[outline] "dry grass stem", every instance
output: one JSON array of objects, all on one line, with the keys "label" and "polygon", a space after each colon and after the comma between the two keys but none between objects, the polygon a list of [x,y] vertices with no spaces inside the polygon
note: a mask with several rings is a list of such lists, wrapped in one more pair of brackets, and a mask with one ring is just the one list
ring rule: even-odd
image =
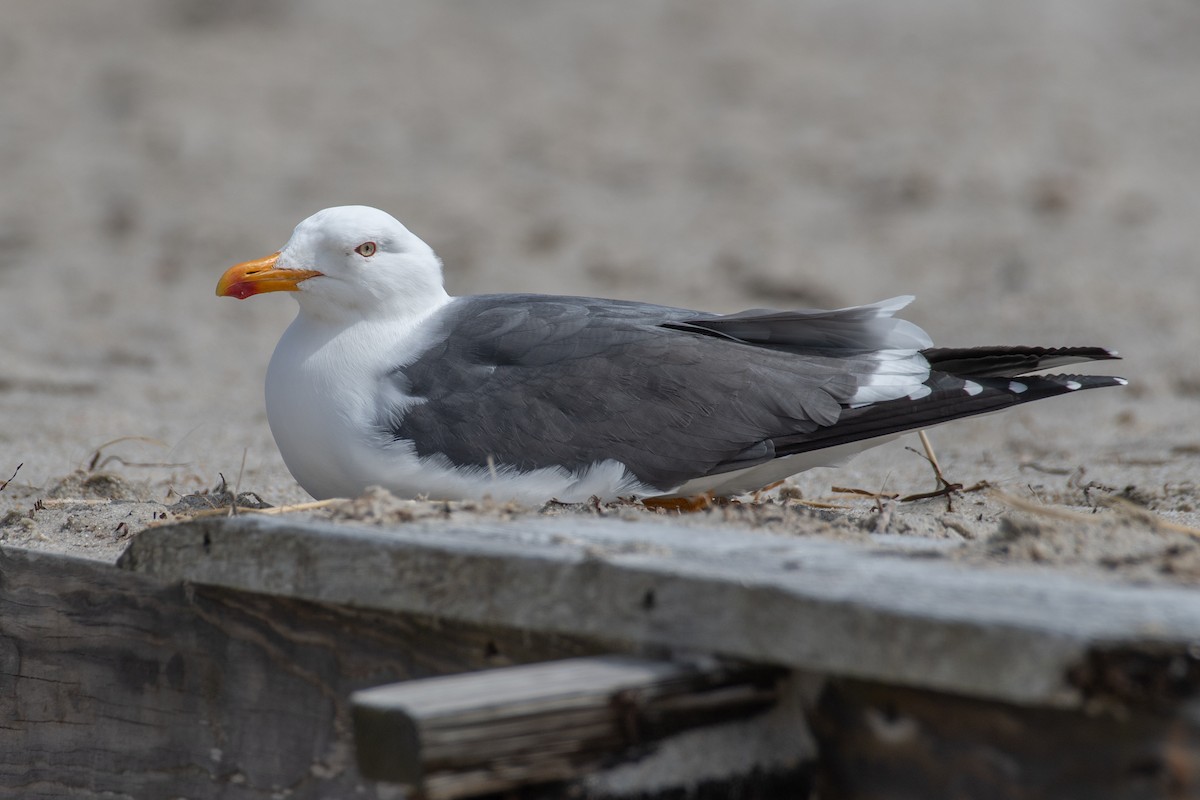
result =
[{"label": "dry grass stem", "polygon": [[822,510],[852,510],[852,506],[831,502],[813,500],[797,499],[787,500],[787,503]]},{"label": "dry grass stem", "polygon": [[937,480],[940,487],[944,487],[949,485],[943,474],[929,438],[924,430],[920,430],[917,432],[926,457],[934,471]]},{"label": "dry grass stem", "polygon": [[20,469],[23,467],[23,462],[19,463],[10,477],[2,482],[0,482],[0,491],[3,491],[15,478]]},{"label": "dry grass stem", "polygon": [[318,501],[310,501],[302,503],[259,509],[242,509],[243,511],[267,515],[277,515],[294,512],[314,510],[324,508],[341,503],[348,502],[343,498],[334,498]]},{"label": "dry grass stem", "polygon": [[880,491],[867,490],[854,487],[831,486],[831,491],[836,494],[844,494],[868,497],[877,500],[885,499],[888,500],[897,500],[901,498],[900,493],[887,493]]},{"label": "dry grass stem", "polygon": [[[313,510],[323,508],[340,503],[347,502],[343,497],[317,501],[311,501],[302,503],[264,508],[257,508],[246,506],[237,506],[237,514],[246,513],[268,515],[279,515],[287,513]],[[217,516],[230,516],[230,506],[222,506],[220,507],[186,514],[186,518],[203,518]]]},{"label": "dry grass stem", "polygon": [[[1181,533],[1200,539],[1200,529],[1167,520],[1150,510],[1118,497],[1100,498],[1099,504],[1126,518],[1140,522],[1154,529]],[[991,495],[996,499],[1018,510],[1045,517],[1084,524],[1095,524],[1096,518],[1094,514],[1084,513],[1030,501],[1001,491],[993,489]]]},{"label": "dry grass stem", "polygon": [[126,466],[156,466],[177,467],[188,466],[184,464],[164,464],[129,462],[115,456],[110,456],[101,461],[101,454],[107,448],[113,445],[128,441],[142,442],[164,448],[168,446],[165,442],[148,437],[140,436],[124,436],[105,442],[97,447],[88,463],[87,471],[92,471],[101,468],[111,460],[115,460]]}]

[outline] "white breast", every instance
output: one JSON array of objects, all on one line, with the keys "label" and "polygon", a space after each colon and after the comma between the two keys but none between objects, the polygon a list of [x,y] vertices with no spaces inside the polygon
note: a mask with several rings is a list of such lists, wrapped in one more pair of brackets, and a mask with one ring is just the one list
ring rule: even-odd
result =
[{"label": "white breast", "polygon": [[425,338],[420,320],[407,325],[359,323],[341,328],[300,316],[292,323],[279,342],[268,367],[266,385],[266,408],[270,427],[286,465],[303,488],[317,498],[356,496],[365,486],[380,483],[378,459],[383,444],[376,427],[378,387],[383,376],[408,354],[415,358]]},{"label": "white breast", "polygon": [[558,466],[525,472],[500,464],[482,468],[454,468],[443,456],[417,457],[411,441],[393,441],[380,427],[382,406],[394,414],[403,411],[404,401],[387,375],[412,361],[427,347],[430,335],[429,315],[405,325],[360,322],[349,326],[330,325],[300,315],[283,335],[269,364],[266,383],[266,407],[271,430],[288,469],[303,488],[317,499],[358,496],[367,486],[381,485],[400,496],[442,498],[481,497],[539,503],[551,497],[580,503],[595,494],[604,497],[650,493],[619,463],[605,460],[575,474]]}]

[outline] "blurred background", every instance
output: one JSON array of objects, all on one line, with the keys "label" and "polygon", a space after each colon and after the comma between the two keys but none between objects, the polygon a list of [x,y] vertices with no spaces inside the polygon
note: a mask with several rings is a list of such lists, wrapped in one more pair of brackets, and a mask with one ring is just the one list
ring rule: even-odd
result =
[{"label": "blurred background", "polygon": [[1120,348],[1134,386],[959,427],[943,446],[966,457],[984,447],[1104,448],[1121,452],[1199,442],[1200,402],[1200,6],[1192,0],[1010,0],[1004,3],[875,0],[552,2],[547,0],[437,1],[131,0],[66,4],[0,0],[0,479],[25,462],[8,497],[47,486],[101,452],[99,462],[162,493],[213,485],[219,472],[276,503],[306,499],[284,471],[266,425],[261,388],[267,359],[296,307],[279,294],[241,302],[213,297],[216,279],[229,264],[275,251],[301,219],[324,207],[354,202],[378,206],[397,216],[443,256],[450,292],[531,291],[605,295],[715,310],[864,303],[907,292],[919,297],[906,313],[942,344],[1102,344]]}]

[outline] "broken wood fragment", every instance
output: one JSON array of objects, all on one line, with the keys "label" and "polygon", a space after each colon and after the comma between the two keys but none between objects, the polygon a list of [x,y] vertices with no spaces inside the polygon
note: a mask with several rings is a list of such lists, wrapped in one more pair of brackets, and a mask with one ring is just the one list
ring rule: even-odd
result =
[{"label": "broken wood fragment", "polygon": [[709,663],[702,665],[620,656],[600,656],[521,666],[394,684],[356,692],[352,697],[354,730],[360,771],[368,778],[405,784],[429,800],[447,800],[579,777],[590,769],[641,753],[644,746],[678,731],[723,722],[764,711],[775,702],[777,681],[785,672],[777,668]]}]

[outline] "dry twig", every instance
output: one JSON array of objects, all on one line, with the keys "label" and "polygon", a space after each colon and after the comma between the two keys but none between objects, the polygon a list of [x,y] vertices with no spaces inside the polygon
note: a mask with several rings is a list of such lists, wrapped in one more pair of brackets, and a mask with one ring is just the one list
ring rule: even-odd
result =
[{"label": "dry twig", "polygon": [[897,500],[902,498],[898,493],[887,493],[880,491],[867,490],[854,487],[831,486],[831,491],[838,494],[847,494],[868,497],[876,500],[877,502],[881,500]]},{"label": "dry twig", "polygon": [[807,500],[802,499],[789,499],[787,503],[820,510],[851,510],[853,507],[842,504],[815,500]]},{"label": "dry twig", "polygon": [[1099,504],[1107,507],[1118,513],[1135,520],[1141,521],[1158,529],[1186,534],[1195,538],[1200,538],[1200,529],[1171,521],[1164,518],[1150,510],[1121,497],[1105,497],[1098,500]]},{"label": "dry twig", "polygon": [[[325,500],[308,502],[274,507],[258,508],[247,506],[238,506],[237,514],[246,513],[268,515],[278,515],[293,512],[305,511],[318,509],[345,502],[345,498],[333,498]],[[230,509],[226,506],[200,511],[187,515],[188,518],[202,518],[216,516],[230,516]]]},{"label": "dry twig", "polygon": [[23,462],[19,463],[10,477],[2,482],[0,482],[0,491],[3,491],[15,478],[20,469],[23,467]]},{"label": "dry twig", "polygon": [[[238,475],[235,483],[234,490],[232,494],[229,509],[229,516],[236,516],[237,512],[237,502],[240,492],[240,486],[244,473],[245,464],[248,448],[244,448]],[[222,474],[222,480],[224,483],[224,478]]]},{"label": "dry twig", "polygon": [[153,463],[129,462],[117,456],[109,456],[101,460],[101,454],[107,448],[113,445],[128,441],[135,441],[142,442],[165,448],[167,443],[152,438],[140,436],[124,436],[106,442],[98,446],[89,461],[87,468],[89,472],[103,467],[108,463],[115,460],[125,466],[148,467],[180,467],[187,466],[187,464]]},{"label": "dry twig", "polygon": [[[952,496],[956,493],[963,490],[963,485],[959,483],[952,483],[945,478],[930,441],[924,430],[918,430],[918,434],[924,451],[924,456],[933,470],[938,488],[931,492],[921,493],[910,495],[908,499],[917,500],[945,496],[947,503],[947,512],[952,511]],[[911,451],[917,452],[911,448],[907,448]]]},{"label": "dry twig", "polygon": [[1044,465],[1039,462],[1033,461],[1025,461],[1018,464],[1018,470],[1030,470],[1044,474],[1055,475],[1070,475],[1075,471],[1070,468],[1053,467]]},{"label": "dry twig", "polygon": [[[1143,523],[1155,529],[1181,533],[1200,539],[1200,529],[1167,520],[1150,510],[1117,496],[1099,499],[1099,504],[1107,507],[1117,514]],[[1063,508],[1034,502],[994,489],[990,494],[996,499],[1018,510],[1033,514],[1056,519],[1084,524],[1095,524],[1096,518],[1094,514],[1087,514]]]},{"label": "dry twig", "polygon": [[947,501],[947,511],[952,511],[952,497],[957,494],[981,491],[990,487],[988,481],[980,481],[970,486],[951,482],[945,478],[930,442],[924,431],[918,431],[924,450],[924,454],[910,447],[906,449],[926,459],[933,470],[938,486],[935,490],[904,495],[893,493],[877,492],[849,487],[831,487],[832,492],[872,497],[876,502],[877,510],[883,512],[882,501],[889,500],[904,503],[941,497],[945,497]]}]

